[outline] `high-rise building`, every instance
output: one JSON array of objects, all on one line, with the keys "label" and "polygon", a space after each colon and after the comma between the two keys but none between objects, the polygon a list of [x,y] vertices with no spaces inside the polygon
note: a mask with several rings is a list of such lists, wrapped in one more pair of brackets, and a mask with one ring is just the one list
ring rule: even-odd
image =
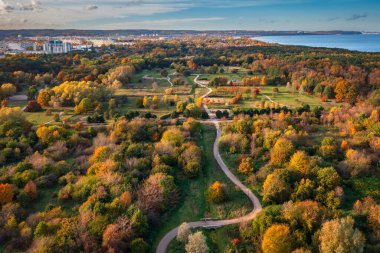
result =
[{"label": "high-rise building", "polygon": [[53,54],[66,53],[72,51],[72,44],[70,43],[65,43],[59,40],[55,40],[53,41],[49,41],[49,42],[44,44],[43,47],[43,51],[47,52],[45,53]]}]

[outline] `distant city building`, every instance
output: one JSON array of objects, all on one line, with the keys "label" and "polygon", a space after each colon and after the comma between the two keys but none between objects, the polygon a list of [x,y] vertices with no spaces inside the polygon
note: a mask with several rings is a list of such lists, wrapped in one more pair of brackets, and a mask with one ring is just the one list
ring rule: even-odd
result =
[{"label": "distant city building", "polygon": [[54,54],[67,53],[71,51],[72,51],[72,44],[70,43],[64,43],[63,41],[57,40],[53,40],[55,41],[49,41],[49,42],[44,44],[43,47],[43,51],[47,52],[45,53]]},{"label": "distant city building", "polygon": [[115,43],[115,41],[110,39],[90,39],[89,42],[91,44],[95,47],[108,46],[109,46]]}]

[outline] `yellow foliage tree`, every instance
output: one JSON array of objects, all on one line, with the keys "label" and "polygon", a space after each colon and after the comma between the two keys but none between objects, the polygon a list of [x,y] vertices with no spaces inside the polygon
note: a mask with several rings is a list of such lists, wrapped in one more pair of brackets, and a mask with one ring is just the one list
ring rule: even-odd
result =
[{"label": "yellow foliage tree", "polygon": [[310,159],[307,154],[303,151],[297,151],[291,158],[289,165],[289,167],[298,171],[304,176],[308,174],[310,169],[310,165],[309,161]]},{"label": "yellow foliage tree", "polygon": [[208,190],[208,197],[209,201],[216,203],[220,203],[224,201],[226,198],[225,187],[221,182],[217,181],[213,183]]},{"label": "yellow foliage tree", "polygon": [[263,238],[262,245],[262,249],[264,253],[290,253],[292,248],[290,232],[289,228],[287,225],[279,224],[274,224],[265,231]]},{"label": "yellow foliage tree", "polygon": [[276,141],[276,142],[270,153],[271,161],[272,165],[278,165],[280,166],[287,162],[288,159],[293,152],[294,148],[292,143],[289,139],[281,138]]}]

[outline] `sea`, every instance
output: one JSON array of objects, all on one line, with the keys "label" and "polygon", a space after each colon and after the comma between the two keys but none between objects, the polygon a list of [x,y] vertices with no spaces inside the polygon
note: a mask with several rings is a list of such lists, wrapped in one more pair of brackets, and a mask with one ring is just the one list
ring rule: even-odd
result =
[{"label": "sea", "polygon": [[272,43],[276,43],[286,45],[295,45],[315,47],[338,48],[358,51],[365,52],[380,52],[380,34],[357,34],[353,35],[304,35],[274,36],[270,36],[254,37],[251,39]]}]

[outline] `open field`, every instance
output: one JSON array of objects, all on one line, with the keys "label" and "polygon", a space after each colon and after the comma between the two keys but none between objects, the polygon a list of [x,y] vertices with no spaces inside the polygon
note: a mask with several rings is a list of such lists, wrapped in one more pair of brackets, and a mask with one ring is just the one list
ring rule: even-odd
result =
[{"label": "open field", "polygon": [[224,68],[225,72],[224,73],[208,74],[200,74],[199,80],[207,80],[211,81],[214,77],[225,77],[229,79],[230,80],[235,80],[239,81],[243,78],[248,76],[251,77],[254,75],[248,75],[247,71],[249,69],[239,68],[237,73],[232,73],[230,69],[226,68]]},{"label": "open field", "polygon": [[[210,100],[212,102],[209,104],[210,108],[219,108],[230,102],[234,96],[232,89],[236,88],[237,92],[241,92],[243,95],[243,99],[240,103],[230,106],[230,108],[236,106],[244,108],[260,107],[263,100],[268,106],[272,101],[276,103],[280,104],[280,106],[286,106],[290,108],[302,107],[307,104],[312,108],[319,106],[324,106],[326,109],[332,106],[336,103],[331,101],[326,102],[322,102],[318,97],[312,95],[306,94],[293,93],[283,86],[259,86],[260,92],[255,99],[253,92],[255,87],[249,86],[223,86],[218,88],[220,90],[224,89],[229,90],[231,89],[231,91],[224,92],[225,94],[220,93],[217,88],[213,88],[214,92],[213,94],[212,92]],[[278,88],[279,92],[277,93],[273,93],[273,88]],[[249,94],[246,94],[245,91],[250,89],[253,91]]]}]

